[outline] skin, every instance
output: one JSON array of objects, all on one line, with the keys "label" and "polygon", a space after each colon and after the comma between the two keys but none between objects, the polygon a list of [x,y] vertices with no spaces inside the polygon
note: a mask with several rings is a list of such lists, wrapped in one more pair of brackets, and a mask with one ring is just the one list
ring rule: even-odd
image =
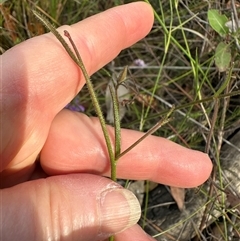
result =
[{"label": "skin", "polygon": [[[128,214],[123,221],[124,225],[120,223],[114,225],[101,216],[102,212],[98,197],[107,189],[121,189],[104,176],[109,176],[110,168],[105,143],[99,122],[97,118],[90,118],[83,114],[63,109],[83,87],[85,81],[81,73],[55,37],[50,33],[26,41],[5,52],[1,57],[1,140],[1,203],[2,223],[0,232],[4,240],[58,240],[104,240],[113,233],[117,233],[116,240],[139,240],[143,241],[152,240],[137,224],[118,234],[128,222]],[[153,24],[153,13],[150,6],[142,2],[137,2],[111,9],[70,26],[63,26],[58,29],[61,34],[65,29],[69,31],[82,56],[86,68],[91,75],[118,55],[121,50],[130,46],[148,34]],[[209,177],[212,167],[211,161],[206,154],[196,151],[187,149],[163,138],[151,136],[118,161],[117,172],[118,177],[139,180],[147,179],[157,182],[180,187],[193,187],[201,184]],[[125,149],[143,134],[138,131],[122,130],[122,149]],[[123,197],[115,194],[116,211],[118,204],[126,202]],[[112,137],[113,129],[109,126],[109,131]]]}]

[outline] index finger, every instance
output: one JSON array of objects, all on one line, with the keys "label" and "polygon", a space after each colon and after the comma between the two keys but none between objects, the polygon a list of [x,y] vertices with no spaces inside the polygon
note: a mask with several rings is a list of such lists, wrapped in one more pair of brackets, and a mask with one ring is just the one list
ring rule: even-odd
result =
[{"label": "index finger", "polygon": [[[14,171],[22,169],[32,164],[40,151],[46,139],[52,121],[54,117],[77,93],[81,89],[85,82],[79,69],[69,56],[53,34],[49,33],[38,37],[33,38],[20,44],[6,52],[1,56],[2,68],[2,103],[1,107],[2,135],[1,157],[2,163],[0,172],[7,167],[15,167]],[[69,31],[75,43],[81,54],[82,58],[87,70],[90,75],[110,61],[123,49],[131,45],[143,37],[150,31],[153,21],[153,15],[151,7],[148,4],[141,2],[121,6],[111,9],[82,21],[71,26],[62,26],[58,30],[61,34],[65,29]]]}]

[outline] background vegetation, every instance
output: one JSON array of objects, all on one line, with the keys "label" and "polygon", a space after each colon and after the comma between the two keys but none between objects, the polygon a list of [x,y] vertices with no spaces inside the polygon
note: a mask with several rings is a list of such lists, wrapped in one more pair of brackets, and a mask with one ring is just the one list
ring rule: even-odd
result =
[{"label": "background vegetation", "polygon": [[[240,100],[239,96],[240,76],[240,63],[239,50],[236,42],[230,33],[224,36],[219,35],[208,23],[207,13],[209,9],[216,9],[231,19],[232,3],[239,9],[239,2],[235,1],[228,2],[213,0],[208,1],[182,0],[149,0],[156,13],[155,23],[151,32],[146,38],[125,50],[112,62],[103,69],[92,76],[93,83],[105,114],[106,114],[105,95],[106,86],[110,78],[109,73],[119,72],[125,65],[129,65],[129,83],[133,101],[126,106],[128,110],[122,121],[122,127],[136,130],[147,131],[168,112],[173,104],[177,108],[172,115],[173,119],[154,134],[162,136],[187,147],[207,152],[212,159],[216,169],[221,168],[220,159],[221,148],[228,138],[236,132],[240,125]],[[45,15],[57,26],[74,23],[94,14],[98,13],[117,5],[135,1],[113,0],[104,1],[98,0],[54,0],[50,1],[28,0],[10,0],[0,5],[0,49],[1,53],[15,45],[31,37],[42,34],[46,31],[42,24],[32,15],[31,8],[36,8]],[[222,70],[215,66],[215,54],[216,46],[222,41],[228,44],[231,55],[231,64]],[[85,87],[71,104],[76,106],[80,105],[88,115],[94,115],[94,111],[87,91]]]}]

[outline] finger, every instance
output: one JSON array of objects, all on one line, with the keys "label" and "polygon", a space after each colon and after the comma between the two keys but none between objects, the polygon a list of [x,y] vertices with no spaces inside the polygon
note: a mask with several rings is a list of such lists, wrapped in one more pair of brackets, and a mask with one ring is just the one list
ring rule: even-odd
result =
[{"label": "finger", "polygon": [[[44,142],[48,132],[49,127],[53,118],[76,94],[81,89],[85,82],[77,66],[70,58],[57,39],[50,33],[29,40],[22,43],[11,49],[3,54],[1,62],[3,71],[1,76],[3,81],[1,88],[3,95],[1,108],[2,128],[2,136],[1,157],[2,163],[0,171],[4,170],[8,165],[8,169],[20,170],[30,165],[34,161]],[[71,26],[64,26],[57,29],[61,34],[65,29],[69,31],[81,54],[85,65],[89,74],[91,74],[114,58],[122,49],[131,45],[143,37],[150,31],[153,20],[153,15],[152,10],[148,4],[139,2],[117,7],[89,18]],[[13,161],[10,166],[9,161]]]},{"label": "finger", "polygon": [[75,174],[69,175],[59,176],[27,182],[10,188],[1,190],[1,216],[4,221],[1,226],[1,238],[6,241],[23,240],[73,240],[84,241],[103,240],[113,234],[124,230],[133,225],[138,221],[141,212],[139,203],[134,195],[129,191],[120,187],[120,186],[108,179],[101,177],[88,174]]},{"label": "finger", "polygon": [[[107,150],[101,128],[97,118],[89,118],[83,114],[67,110],[63,110],[55,119],[50,130],[48,138],[41,153],[41,165],[48,174],[55,174],[75,172],[87,172],[104,175],[110,175],[110,164]],[[150,136],[117,161],[117,175],[119,178],[143,180],[149,180],[173,186],[184,187],[193,187],[201,184],[209,177],[212,167],[211,161],[206,154],[183,147],[163,138],[153,136]],[[124,150],[141,137],[143,133],[131,130],[126,130],[122,129],[122,150]],[[113,128],[109,127],[109,132],[112,138],[114,132]]]}]

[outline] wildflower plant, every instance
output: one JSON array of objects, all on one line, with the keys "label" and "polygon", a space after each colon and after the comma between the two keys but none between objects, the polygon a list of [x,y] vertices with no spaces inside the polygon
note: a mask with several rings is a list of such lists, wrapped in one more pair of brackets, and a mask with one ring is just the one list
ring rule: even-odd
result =
[{"label": "wildflower plant", "polygon": [[[231,17],[231,19],[229,22],[226,15],[219,13],[219,11],[215,9],[212,9],[208,10],[208,20],[211,27],[221,36],[223,40],[220,41],[217,46],[215,52],[215,64],[219,71],[219,72],[223,72],[227,70],[230,66],[232,56],[230,47],[233,46],[233,49],[240,51],[239,35],[240,33],[240,22],[236,13],[236,8],[234,4],[232,6],[234,10]],[[227,40],[227,36],[229,36],[234,40],[235,44],[235,47],[232,40],[230,42]]]},{"label": "wildflower plant", "polygon": [[[121,157],[127,153],[147,137],[159,129],[163,125],[170,121],[169,117],[173,111],[174,107],[169,111],[163,119],[159,121],[140,138],[126,149],[122,153],[121,148],[121,130],[120,121],[121,117],[120,108],[120,98],[117,90],[123,86],[126,79],[127,72],[127,68],[124,68],[117,78],[112,80],[112,84],[108,86],[112,102],[113,110],[113,118],[115,133],[114,137],[115,141],[113,147],[111,142],[109,133],[108,133],[105,119],[91,81],[81,57],[81,56],[70,34],[67,30],[64,30],[64,35],[69,41],[72,48],[70,48],[68,44],[65,40],[50,22],[43,16],[39,12],[32,10],[35,16],[51,31],[60,42],[67,52],[72,59],[77,65],[81,70],[86,81],[89,93],[91,97],[94,108],[99,119],[104,136],[107,147],[109,157],[110,161],[111,171],[111,178],[113,181],[117,181],[116,168],[117,170],[117,162]],[[113,241],[115,237],[111,236],[109,240]]]}]

